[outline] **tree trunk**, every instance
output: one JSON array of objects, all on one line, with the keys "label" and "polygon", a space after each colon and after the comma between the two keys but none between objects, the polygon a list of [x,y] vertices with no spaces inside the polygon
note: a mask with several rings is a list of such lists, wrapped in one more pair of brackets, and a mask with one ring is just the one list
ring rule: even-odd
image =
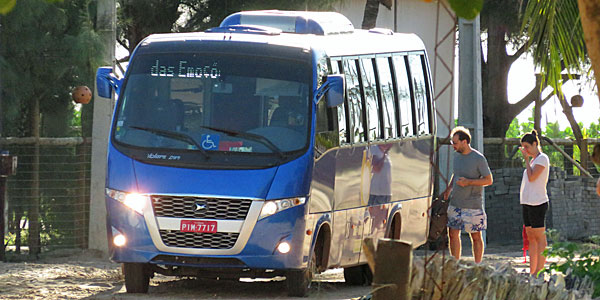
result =
[{"label": "tree trunk", "polygon": [[[592,63],[593,70],[595,75],[596,83],[600,83],[600,17],[600,1],[578,0],[578,4],[587,50]],[[599,102],[600,100],[600,94],[599,96]]]},{"label": "tree trunk", "polygon": [[571,107],[566,100],[564,94],[560,94],[558,97],[560,103],[563,109],[563,111],[569,122],[576,140],[576,142],[580,150],[580,163],[583,168],[588,169],[588,154],[587,143],[588,142],[584,141],[582,132],[579,126],[574,117]]},{"label": "tree trunk", "polygon": [[511,105],[508,101],[507,89],[508,73],[511,63],[506,52],[506,43],[505,39],[506,31],[498,20],[490,19],[488,28],[487,59],[482,74],[482,79],[483,87],[482,92],[484,117],[483,115],[484,133],[484,137],[504,137],[512,120],[515,116],[509,115],[509,106]]},{"label": "tree trunk", "polygon": [[378,14],[379,8],[379,0],[367,0],[365,6],[362,24],[361,28],[364,29],[370,29],[376,27],[376,22]]}]

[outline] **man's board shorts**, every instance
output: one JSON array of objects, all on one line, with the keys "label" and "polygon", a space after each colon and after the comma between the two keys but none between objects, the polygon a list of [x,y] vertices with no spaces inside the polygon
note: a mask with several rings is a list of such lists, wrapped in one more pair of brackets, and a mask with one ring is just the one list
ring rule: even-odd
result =
[{"label": "man's board shorts", "polygon": [[468,233],[479,232],[487,228],[487,216],[483,209],[463,209],[459,208],[449,205],[447,210],[448,216],[448,227],[454,229],[458,230],[462,230]]}]

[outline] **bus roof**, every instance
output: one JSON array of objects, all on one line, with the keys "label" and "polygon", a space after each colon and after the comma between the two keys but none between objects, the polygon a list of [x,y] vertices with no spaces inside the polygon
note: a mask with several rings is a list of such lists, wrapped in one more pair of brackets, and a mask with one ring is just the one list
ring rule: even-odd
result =
[{"label": "bus roof", "polygon": [[146,38],[139,46],[143,47],[152,44],[159,47],[163,45],[171,49],[176,49],[178,43],[187,42],[213,41],[224,43],[246,43],[269,44],[306,49],[315,49],[333,57],[337,56],[358,55],[424,50],[425,46],[420,38],[416,34],[394,33],[387,29],[376,29],[368,30],[354,29],[352,23],[343,15],[333,12],[303,12],[270,10],[272,11],[255,11],[235,13],[224,19],[221,27],[209,29],[205,32],[184,33],[155,34]]}]

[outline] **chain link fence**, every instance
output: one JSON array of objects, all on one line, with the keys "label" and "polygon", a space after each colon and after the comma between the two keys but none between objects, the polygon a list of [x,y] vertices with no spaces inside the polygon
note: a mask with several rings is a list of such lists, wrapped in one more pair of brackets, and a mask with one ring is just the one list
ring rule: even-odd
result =
[{"label": "chain link fence", "polygon": [[0,138],[0,149],[18,157],[17,175],[8,177],[6,198],[7,202],[6,235],[4,239],[7,254],[28,254],[35,257],[43,252],[64,248],[87,248],[88,242],[90,191],[90,169],[91,139],[75,138]]}]

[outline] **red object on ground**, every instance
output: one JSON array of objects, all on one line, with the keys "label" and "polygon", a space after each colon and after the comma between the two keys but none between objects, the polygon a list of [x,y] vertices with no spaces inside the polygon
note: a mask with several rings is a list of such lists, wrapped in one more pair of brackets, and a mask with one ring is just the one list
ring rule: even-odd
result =
[{"label": "red object on ground", "polygon": [[523,249],[524,263],[528,262],[527,261],[527,252],[529,249],[529,243],[525,227],[523,224],[522,239],[523,237],[523,246],[522,251]]}]

